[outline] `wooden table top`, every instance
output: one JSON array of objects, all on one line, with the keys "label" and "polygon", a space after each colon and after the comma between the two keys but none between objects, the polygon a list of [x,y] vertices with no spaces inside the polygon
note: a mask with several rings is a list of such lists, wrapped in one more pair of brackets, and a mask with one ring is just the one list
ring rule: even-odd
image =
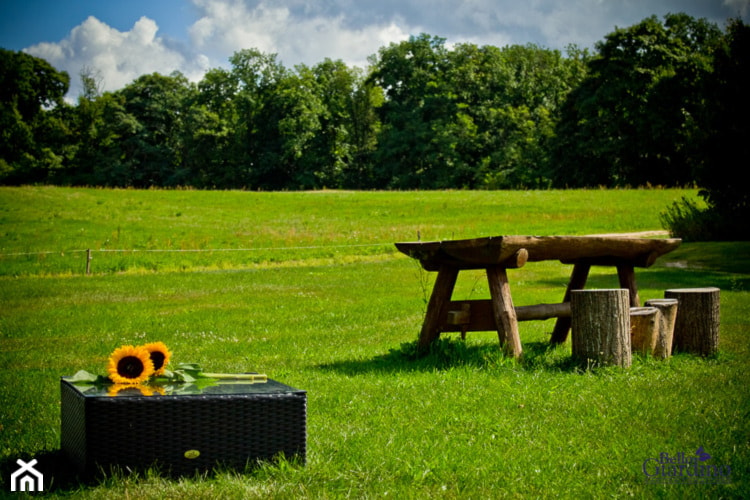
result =
[{"label": "wooden table top", "polygon": [[480,269],[492,266],[521,267],[527,261],[557,260],[567,264],[583,262],[593,265],[613,265],[628,264],[637,267],[649,267],[661,256],[674,250],[681,244],[681,239],[661,239],[639,238],[624,236],[496,236],[471,239],[419,242],[400,242],[395,244],[399,251],[420,261],[421,265],[428,271],[437,271],[443,264],[462,269]]}]

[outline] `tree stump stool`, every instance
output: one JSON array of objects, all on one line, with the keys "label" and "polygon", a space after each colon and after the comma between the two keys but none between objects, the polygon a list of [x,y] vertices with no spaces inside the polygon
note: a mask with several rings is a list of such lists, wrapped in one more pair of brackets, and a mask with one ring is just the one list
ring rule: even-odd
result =
[{"label": "tree stump stool", "polygon": [[589,365],[614,365],[628,368],[632,363],[630,336],[630,291],[626,289],[602,289],[598,290],[571,290],[572,356]]},{"label": "tree stump stool", "polygon": [[679,304],[675,322],[674,333],[673,351],[694,353],[705,357],[718,353],[720,320],[720,289],[712,287],[704,288],[672,289],[665,292],[665,298],[677,299]]},{"label": "tree stump stool", "polygon": [[659,310],[654,307],[630,307],[631,337],[631,352],[650,356],[654,351],[656,344],[659,331]]},{"label": "tree stump stool", "polygon": [[671,356],[674,336],[674,330],[676,317],[678,310],[678,301],[674,299],[654,299],[646,301],[646,306],[655,308],[659,310],[659,318],[658,335],[653,353],[655,358],[666,359]]}]

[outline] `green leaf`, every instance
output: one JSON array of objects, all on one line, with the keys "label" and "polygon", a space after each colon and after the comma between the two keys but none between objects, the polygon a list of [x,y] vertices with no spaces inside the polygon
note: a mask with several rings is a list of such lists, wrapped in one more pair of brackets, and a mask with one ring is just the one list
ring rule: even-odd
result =
[{"label": "green leaf", "polygon": [[201,367],[197,364],[191,363],[182,363],[177,365],[175,370],[165,370],[163,375],[154,379],[155,383],[195,383],[198,379],[203,378],[201,371]]},{"label": "green leaf", "polygon": [[84,370],[80,370],[71,377],[65,377],[65,380],[72,383],[95,384],[108,384],[112,382],[106,377],[100,375],[96,375]]}]

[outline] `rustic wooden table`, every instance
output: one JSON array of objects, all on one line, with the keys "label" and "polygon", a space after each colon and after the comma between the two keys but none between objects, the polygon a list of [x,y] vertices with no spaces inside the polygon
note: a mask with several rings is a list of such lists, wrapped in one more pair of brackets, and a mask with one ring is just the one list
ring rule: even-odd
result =
[{"label": "rustic wooden table", "polygon": [[[419,261],[425,270],[438,272],[428,306],[418,342],[419,350],[425,350],[444,331],[460,331],[463,337],[467,331],[485,331],[496,330],[501,344],[509,355],[519,357],[522,352],[517,321],[558,318],[551,336],[553,344],[566,341],[570,325],[570,290],[584,289],[591,266],[616,266],[621,288],[629,289],[631,307],[640,306],[634,271],[635,267],[649,267],[661,256],[677,248],[681,243],[681,239],[653,239],[616,236],[499,236],[473,239],[424,242],[403,242],[395,244],[399,251]],[[574,264],[563,302],[556,304],[544,304],[514,307],[506,270],[523,267],[526,262],[557,260],[565,264]],[[486,269],[491,299],[455,301],[451,299],[459,271],[472,269]]]}]

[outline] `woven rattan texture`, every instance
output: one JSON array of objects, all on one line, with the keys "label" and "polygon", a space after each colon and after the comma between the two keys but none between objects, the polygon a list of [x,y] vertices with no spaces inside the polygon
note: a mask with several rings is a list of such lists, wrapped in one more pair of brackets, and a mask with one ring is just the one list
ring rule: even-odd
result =
[{"label": "woven rattan texture", "polygon": [[302,391],[286,393],[226,395],[191,395],[148,397],[108,397],[86,398],[64,381],[62,385],[61,443],[63,449],[81,472],[87,474],[96,473],[100,468],[106,471],[113,466],[137,470],[155,465],[166,474],[181,475],[210,470],[217,466],[243,468],[260,460],[272,460],[280,454],[304,462],[306,458],[306,394]]}]

